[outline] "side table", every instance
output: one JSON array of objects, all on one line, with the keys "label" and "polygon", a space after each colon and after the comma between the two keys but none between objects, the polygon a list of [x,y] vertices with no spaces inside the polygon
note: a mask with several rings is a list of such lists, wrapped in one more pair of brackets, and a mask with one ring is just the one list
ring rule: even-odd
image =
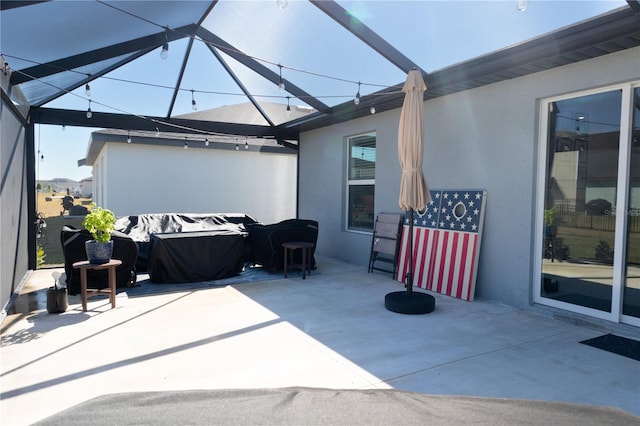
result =
[{"label": "side table", "polygon": [[[289,268],[298,268],[302,270],[302,278],[305,279],[307,271],[310,275],[311,260],[310,257],[311,253],[310,249],[314,247],[314,244],[309,242],[287,242],[281,244],[284,249],[284,277],[287,278],[287,273]],[[302,250],[302,264],[293,263],[293,253],[298,249]]]},{"label": "side table", "polygon": [[[87,302],[88,294],[109,294],[112,310],[116,305],[115,296],[116,298],[116,267],[122,264],[122,260],[112,259],[108,262],[103,264],[92,264],[88,261],[81,261],[73,263],[73,269],[80,269],[81,287],[81,298],[83,311],[87,312]],[[102,289],[92,289],[87,287],[87,270],[102,270],[107,268],[108,272],[108,288]]]}]

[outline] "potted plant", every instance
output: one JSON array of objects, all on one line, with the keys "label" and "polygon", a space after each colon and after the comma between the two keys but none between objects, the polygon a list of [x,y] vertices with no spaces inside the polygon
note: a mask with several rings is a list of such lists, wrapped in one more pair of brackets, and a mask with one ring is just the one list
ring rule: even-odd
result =
[{"label": "potted plant", "polygon": [[557,233],[556,214],[556,208],[555,206],[551,208],[544,211],[545,237],[550,238],[555,238]]},{"label": "potted plant", "polygon": [[92,211],[86,215],[83,221],[83,225],[92,236],[93,240],[86,240],[85,247],[87,258],[91,264],[102,264],[110,261],[113,250],[113,242],[111,239],[111,232],[114,231],[116,219],[113,213],[109,210],[99,207],[94,203],[92,203]]}]

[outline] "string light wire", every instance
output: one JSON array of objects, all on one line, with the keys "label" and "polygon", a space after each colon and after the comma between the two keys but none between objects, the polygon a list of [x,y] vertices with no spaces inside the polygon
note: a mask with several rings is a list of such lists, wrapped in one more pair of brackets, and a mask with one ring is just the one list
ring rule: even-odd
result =
[{"label": "string light wire", "polygon": [[[255,56],[249,55],[241,51],[225,46],[219,45],[213,42],[206,40],[199,36],[181,32],[167,26],[164,26],[158,23],[120,8],[111,3],[107,3],[102,0],[96,0],[96,2],[128,15],[134,18],[139,19],[150,24],[167,31],[171,31],[183,37],[190,38],[195,41],[199,41],[223,51],[239,54],[251,59],[277,67],[293,71],[324,78],[348,83],[359,84],[359,81],[342,78],[305,70],[298,68],[286,66],[280,63]],[[387,85],[370,83],[362,83],[363,85],[384,88],[388,87]]]},{"label": "string light wire", "polygon": [[[181,130],[194,134],[206,135],[204,142],[205,146],[209,146],[209,141],[208,137],[218,137],[222,143],[228,143],[233,136],[225,133],[213,132],[181,125],[160,119],[150,117],[132,112],[97,101],[94,99],[88,99],[67,89],[59,87],[51,83],[19,70],[12,70],[35,81],[38,81],[66,94],[89,101],[89,107],[87,111],[87,117],[90,118],[92,114],[91,107],[92,102],[103,107],[156,124]],[[384,93],[367,95],[370,96],[385,96],[394,93],[402,93],[401,91],[393,92],[389,91]],[[289,115],[291,110],[290,103],[291,96],[286,96],[287,102],[287,115]],[[132,144],[131,134],[131,130],[127,130],[127,143]],[[159,137],[159,128],[155,126],[155,136]],[[245,149],[249,150],[248,141],[245,141]],[[236,150],[239,150],[239,145],[236,138]],[[184,148],[188,149],[188,144],[186,141]],[[61,129],[65,129],[64,123]]]},{"label": "string light wire", "polygon": [[[236,151],[240,149],[236,136],[230,134],[208,131],[181,125],[158,119],[144,116],[144,115],[137,114],[96,101],[92,99],[88,99],[90,105],[92,102],[107,108],[157,124],[178,129],[197,134],[205,135],[204,141],[204,145],[208,147],[211,142],[209,138],[218,138],[218,142],[224,143],[228,143],[235,140]],[[43,83],[76,97],[83,99],[83,97],[66,89],[58,87],[48,82],[42,81]],[[185,141],[183,148],[188,150],[188,140],[202,140],[191,136],[184,136]],[[126,133],[127,137],[126,142],[132,144],[132,133],[130,129]],[[245,150],[249,150],[248,139],[246,136],[245,146]],[[157,138],[159,135],[159,129],[157,126],[154,133]],[[38,79],[25,73],[21,73],[37,81]],[[65,129],[64,123],[61,129]],[[90,106],[87,112],[90,113]],[[261,139],[268,139],[267,136]]]},{"label": "string light wire", "polygon": [[[143,115],[124,110],[120,108],[108,105],[92,99],[88,101],[110,109],[128,115],[168,127],[171,127],[176,129],[185,130],[193,133],[197,133],[214,136],[227,136],[222,133],[211,132],[174,123],[173,123],[155,118],[148,117]],[[85,99],[83,97],[67,89],[62,88],[50,83],[37,78],[21,71],[16,71],[34,80],[40,81],[42,83],[48,85],[69,95],[71,95],[81,99]],[[131,144],[130,131],[128,131],[128,138],[127,142]]]},{"label": "string light wire", "polygon": [[[165,85],[107,76],[101,76],[100,79],[156,88],[171,90],[176,90],[174,86]],[[246,97],[246,93],[203,90],[179,88],[177,90],[181,92],[193,92],[206,95],[235,96],[242,97]],[[84,73],[74,70],[39,62],[9,54],[0,53],[0,55],[22,61],[29,62],[36,65],[52,67],[60,72],[68,72],[82,74]],[[325,99],[339,98],[346,99],[353,99],[353,95],[347,94],[342,95],[319,95],[315,96],[311,95],[306,96],[304,95],[295,96],[295,98],[304,102],[306,98]],[[275,99],[280,99],[284,100],[288,96],[279,95],[257,94],[251,94],[254,98]],[[395,91],[386,91],[382,93],[371,93],[364,96],[368,97],[373,97],[404,93],[400,90]],[[32,76],[19,70],[12,71],[21,74],[33,80],[58,88],[58,87],[38,78]],[[373,86],[372,84],[350,81],[352,80],[341,80],[350,83]],[[388,86],[378,85],[382,87],[388,88]],[[70,92],[65,90],[69,94]]]}]

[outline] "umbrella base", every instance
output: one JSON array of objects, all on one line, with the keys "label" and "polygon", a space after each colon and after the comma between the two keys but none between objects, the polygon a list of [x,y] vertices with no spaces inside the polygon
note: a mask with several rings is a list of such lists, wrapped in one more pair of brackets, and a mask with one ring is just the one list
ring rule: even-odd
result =
[{"label": "umbrella base", "polygon": [[385,308],[388,310],[399,313],[408,314],[426,314],[435,310],[435,298],[429,294],[417,292],[400,291],[389,293],[385,296]]}]

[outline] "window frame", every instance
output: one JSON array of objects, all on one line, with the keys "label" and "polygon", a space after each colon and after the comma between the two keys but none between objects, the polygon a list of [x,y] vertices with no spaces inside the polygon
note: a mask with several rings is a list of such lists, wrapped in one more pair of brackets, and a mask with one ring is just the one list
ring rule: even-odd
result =
[{"label": "window frame", "polygon": [[[377,160],[377,135],[376,131],[367,131],[349,136],[345,138],[345,159],[346,157],[345,178],[344,215],[344,229],[349,232],[370,234],[374,231],[375,209],[375,168]],[[372,218],[371,227],[369,228],[354,226],[350,224],[351,197],[351,188],[355,186],[373,186],[373,206],[371,212]],[[351,154],[354,141],[364,138],[372,138],[375,146],[373,165],[373,178],[364,178],[360,179],[351,177],[352,163],[351,158]]]}]

